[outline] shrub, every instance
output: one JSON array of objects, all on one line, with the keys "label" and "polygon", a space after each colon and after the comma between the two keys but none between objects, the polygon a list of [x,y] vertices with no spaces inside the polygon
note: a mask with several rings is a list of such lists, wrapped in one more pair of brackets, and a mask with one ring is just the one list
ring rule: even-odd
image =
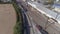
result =
[{"label": "shrub", "polygon": [[16,11],[17,16],[17,20],[16,24],[14,28],[14,34],[22,34],[22,17],[21,10],[18,6],[14,0],[12,3]]}]

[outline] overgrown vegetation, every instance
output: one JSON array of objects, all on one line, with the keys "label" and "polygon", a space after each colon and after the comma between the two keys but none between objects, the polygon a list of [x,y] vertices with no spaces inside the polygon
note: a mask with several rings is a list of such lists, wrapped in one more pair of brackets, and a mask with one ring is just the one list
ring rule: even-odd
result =
[{"label": "overgrown vegetation", "polygon": [[22,34],[22,17],[21,10],[16,3],[15,0],[12,2],[12,3],[16,11],[17,16],[16,14],[17,18],[17,20],[16,24],[14,28],[14,34]]}]

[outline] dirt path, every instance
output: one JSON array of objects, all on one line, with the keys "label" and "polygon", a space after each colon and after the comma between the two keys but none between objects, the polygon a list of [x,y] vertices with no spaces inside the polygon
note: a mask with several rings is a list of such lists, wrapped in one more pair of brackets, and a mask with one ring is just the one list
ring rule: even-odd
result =
[{"label": "dirt path", "polygon": [[13,34],[13,28],[16,22],[16,14],[14,9],[12,5],[13,4],[0,4],[0,34]]}]

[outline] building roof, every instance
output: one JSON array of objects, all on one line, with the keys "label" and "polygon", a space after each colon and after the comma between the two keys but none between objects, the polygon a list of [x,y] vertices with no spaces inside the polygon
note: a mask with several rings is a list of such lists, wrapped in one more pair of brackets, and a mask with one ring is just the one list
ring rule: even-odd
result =
[{"label": "building roof", "polygon": [[57,8],[60,8],[60,4],[54,4],[53,6]]},{"label": "building roof", "polygon": [[[30,5],[39,11],[39,12],[41,12],[42,14],[45,14],[48,17],[50,18],[56,19],[60,25],[60,13],[50,10],[44,7],[43,5],[34,2],[28,2],[29,5]],[[56,15],[58,15],[57,18],[56,18]],[[59,15],[58,14],[59,14]]]}]

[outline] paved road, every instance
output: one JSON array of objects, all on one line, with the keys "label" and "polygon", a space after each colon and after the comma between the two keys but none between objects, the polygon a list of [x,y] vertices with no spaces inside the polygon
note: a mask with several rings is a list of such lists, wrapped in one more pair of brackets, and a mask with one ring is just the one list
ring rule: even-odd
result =
[{"label": "paved road", "polygon": [[[35,26],[37,25],[41,25],[45,27],[45,25],[44,23],[46,23],[46,19],[48,18],[44,18],[46,17],[42,15],[44,14],[42,14],[36,10],[34,8],[32,11],[32,8],[26,7],[28,6],[24,3],[22,3],[23,7],[22,5],[23,9],[24,7],[25,13],[27,16],[29,20],[31,25],[30,24],[31,28],[30,32],[32,32],[29,34],[41,34],[40,30]],[[43,23],[44,25],[42,25]],[[20,4],[19,3],[19,5],[20,5]]]},{"label": "paved road", "polygon": [[21,11],[23,19],[23,29],[22,34],[30,34],[30,27],[28,23],[27,16],[26,18],[25,10],[21,7],[20,2],[18,5],[21,9]]},{"label": "paved road", "polygon": [[[29,34],[41,34],[39,30],[37,29],[35,24],[33,22],[31,18],[32,17],[27,17],[30,18],[31,22],[30,20],[32,27],[32,31],[30,32],[33,32]],[[27,14],[26,11],[27,12],[25,8],[24,7],[25,11],[26,14]]]},{"label": "paved road", "polygon": [[27,18],[24,12],[23,15],[24,20],[23,18],[24,22],[23,20],[24,26],[24,34],[30,34],[30,29]]}]

